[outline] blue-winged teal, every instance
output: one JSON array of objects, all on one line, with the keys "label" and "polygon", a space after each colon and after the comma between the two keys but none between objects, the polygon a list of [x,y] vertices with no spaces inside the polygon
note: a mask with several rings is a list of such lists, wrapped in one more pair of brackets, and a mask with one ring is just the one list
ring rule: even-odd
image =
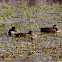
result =
[{"label": "blue-winged teal", "polygon": [[61,32],[60,28],[59,30],[57,25],[53,25],[53,28],[39,28],[41,29],[41,33],[42,32],[50,33]]},{"label": "blue-winged teal", "polygon": [[37,37],[34,33],[33,31],[29,31],[28,33],[21,33],[14,27],[11,28],[13,29],[10,29],[8,33],[9,33],[9,36],[21,37],[30,38],[36,39]]}]

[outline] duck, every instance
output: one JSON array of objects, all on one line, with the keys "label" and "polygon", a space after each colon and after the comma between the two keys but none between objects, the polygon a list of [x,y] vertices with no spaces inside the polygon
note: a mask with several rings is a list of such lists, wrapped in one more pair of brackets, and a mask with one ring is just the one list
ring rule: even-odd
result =
[{"label": "duck", "polygon": [[37,37],[34,33],[33,31],[29,31],[28,33],[20,33],[19,30],[16,29],[16,27],[12,27],[12,29],[10,29],[8,33],[9,33],[9,36],[22,37],[27,38],[36,39]]},{"label": "duck", "polygon": [[16,37],[22,37],[27,38],[36,39],[37,37],[34,33],[33,31],[29,31],[28,33],[20,33],[16,34],[15,33]]},{"label": "duck", "polygon": [[48,28],[40,28],[41,30],[41,32],[52,33],[57,33],[61,32],[60,28],[59,30],[57,25],[53,25],[53,27],[52,28],[46,27]]}]

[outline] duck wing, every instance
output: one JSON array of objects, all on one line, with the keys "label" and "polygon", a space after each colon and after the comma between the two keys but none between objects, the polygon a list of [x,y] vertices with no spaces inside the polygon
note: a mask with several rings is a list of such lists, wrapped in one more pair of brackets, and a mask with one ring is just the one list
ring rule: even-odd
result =
[{"label": "duck wing", "polygon": [[56,30],[52,28],[40,28],[41,30],[41,32],[48,32],[46,33],[52,32],[56,32]]}]

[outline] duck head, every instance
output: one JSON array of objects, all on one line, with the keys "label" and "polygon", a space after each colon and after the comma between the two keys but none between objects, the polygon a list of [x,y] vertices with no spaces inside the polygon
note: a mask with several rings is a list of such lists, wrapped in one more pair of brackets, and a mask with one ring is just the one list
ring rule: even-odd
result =
[{"label": "duck head", "polygon": [[57,25],[53,25],[53,30],[54,28],[57,32],[58,29],[58,26]]},{"label": "duck head", "polygon": [[33,31],[29,31],[29,33],[27,34],[33,35]]},{"label": "duck head", "polygon": [[29,31],[29,33],[27,34],[31,35],[32,39],[37,39],[37,35],[35,35],[33,31]]},{"label": "duck head", "polygon": [[17,31],[16,27],[12,27],[12,31]]},{"label": "duck head", "polygon": [[36,36],[35,35],[33,31],[29,31],[29,33],[28,34],[32,36]]}]

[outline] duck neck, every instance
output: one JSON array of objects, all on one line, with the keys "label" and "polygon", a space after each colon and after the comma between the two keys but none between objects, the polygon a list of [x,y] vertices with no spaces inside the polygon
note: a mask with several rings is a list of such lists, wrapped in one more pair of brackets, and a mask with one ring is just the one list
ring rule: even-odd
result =
[{"label": "duck neck", "polygon": [[58,31],[57,27],[56,30],[57,31]]},{"label": "duck neck", "polygon": [[27,33],[30,35],[31,35],[31,33]]}]

